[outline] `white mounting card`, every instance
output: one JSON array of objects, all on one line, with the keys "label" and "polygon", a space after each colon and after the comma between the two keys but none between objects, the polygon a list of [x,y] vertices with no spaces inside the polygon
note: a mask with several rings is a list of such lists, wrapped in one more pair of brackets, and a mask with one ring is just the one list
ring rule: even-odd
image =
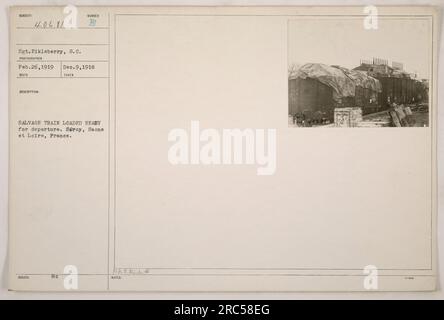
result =
[{"label": "white mounting card", "polygon": [[435,289],[437,269],[436,242],[436,96],[439,17],[434,7],[56,7],[22,6],[10,8],[10,198],[9,274],[11,290],[50,291],[278,291],[423,291]]}]

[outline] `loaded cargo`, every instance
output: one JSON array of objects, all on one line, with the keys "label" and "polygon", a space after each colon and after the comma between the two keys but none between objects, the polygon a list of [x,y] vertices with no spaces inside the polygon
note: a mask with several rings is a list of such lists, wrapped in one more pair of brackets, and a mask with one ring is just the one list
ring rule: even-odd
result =
[{"label": "loaded cargo", "polygon": [[428,84],[426,80],[417,80],[405,71],[388,66],[386,60],[379,60],[371,62],[363,62],[360,66],[353,69],[349,69],[339,66],[334,66],[318,63],[308,63],[303,65],[289,75],[288,89],[289,93],[289,115],[297,123],[321,125],[333,122],[334,118],[334,108],[360,107],[363,115],[376,113],[388,109],[394,104],[416,104],[427,101],[428,93]]}]

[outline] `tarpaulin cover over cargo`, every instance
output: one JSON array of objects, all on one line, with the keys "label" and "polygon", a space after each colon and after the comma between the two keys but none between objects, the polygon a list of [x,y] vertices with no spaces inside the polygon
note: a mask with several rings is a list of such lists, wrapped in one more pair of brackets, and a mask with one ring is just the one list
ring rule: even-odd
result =
[{"label": "tarpaulin cover over cargo", "polygon": [[323,64],[317,63],[308,63],[301,66],[290,78],[290,80],[299,78],[301,79],[305,79],[309,78],[317,80],[333,89],[333,99],[337,100],[337,101],[344,97],[350,97],[355,95],[355,83],[340,70],[340,69]]},{"label": "tarpaulin cover over cargo", "polygon": [[309,78],[314,79],[332,88],[334,91],[333,99],[337,101],[344,97],[350,97],[355,96],[355,87],[359,86],[370,89],[376,92],[381,92],[381,83],[376,79],[365,74],[367,73],[354,70],[350,70],[342,67],[334,67],[319,63],[308,63],[303,65],[297,70],[294,73],[290,78],[290,80],[299,78],[301,79],[305,79]]},{"label": "tarpaulin cover over cargo", "polygon": [[339,67],[335,66],[335,68],[337,68],[344,72],[344,74],[350,78],[354,81],[356,86],[359,86],[363,88],[370,89],[373,91],[377,92],[381,92],[382,88],[381,83],[377,79],[367,75],[365,71],[354,70],[350,70],[346,68],[342,67]]},{"label": "tarpaulin cover over cargo", "polygon": [[402,70],[393,70],[393,71],[391,76],[393,77],[404,78],[411,78],[411,77],[410,73],[407,72]]}]

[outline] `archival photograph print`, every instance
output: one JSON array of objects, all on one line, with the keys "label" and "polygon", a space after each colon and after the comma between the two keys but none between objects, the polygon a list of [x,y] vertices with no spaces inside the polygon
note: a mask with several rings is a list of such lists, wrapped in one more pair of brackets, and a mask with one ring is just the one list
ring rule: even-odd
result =
[{"label": "archival photograph print", "polygon": [[431,30],[432,26],[430,17],[417,17],[381,16],[366,24],[362,17],[351,17],[305,18],[288,20],[288,127],[427,127],[429,123],[429,83],[432,61],[432,49],[430,45]]}]

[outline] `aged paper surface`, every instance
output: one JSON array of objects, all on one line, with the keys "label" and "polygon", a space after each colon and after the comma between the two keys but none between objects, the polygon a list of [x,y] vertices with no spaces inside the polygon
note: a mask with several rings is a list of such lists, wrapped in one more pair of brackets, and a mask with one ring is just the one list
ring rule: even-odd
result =
[{"label": "aged paper surface", "polygon": [[189,7],[11,7],[10,18],[10,290],[155,291],[419,291],[436,289],[436,161],[436,81],[438,17],[433,7],[377,7],[377,15],[360,7]]}]

